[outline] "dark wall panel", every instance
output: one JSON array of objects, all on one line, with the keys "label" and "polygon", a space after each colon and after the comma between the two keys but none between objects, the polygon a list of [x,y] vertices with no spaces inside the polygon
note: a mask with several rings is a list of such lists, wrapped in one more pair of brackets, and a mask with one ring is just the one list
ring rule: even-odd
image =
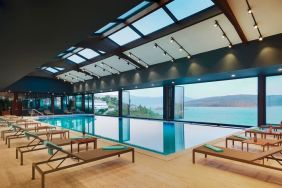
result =
[{"label": "dark wall panel", "polygon": [[31,92],[49,93],[47,92],[54,93],[64,93],[62,92],[71,93],[73,90],[72,85],[62,82],[63,81],[48,78],[34,77],[24,77],[24,78],[16,82],[7,88],[7,90],[11,90],[13,92],[26,92],[33,91]]}]

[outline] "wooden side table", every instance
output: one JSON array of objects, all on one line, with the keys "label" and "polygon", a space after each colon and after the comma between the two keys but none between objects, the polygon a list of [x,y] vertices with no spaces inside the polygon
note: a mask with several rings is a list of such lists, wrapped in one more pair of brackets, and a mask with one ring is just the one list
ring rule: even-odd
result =
[{"label": "wooden side table", "polygon": [[78,148],[78,153],[80,150],[80,145],[82,144],[86,144],[86,150],[88,150],[88,147],[89,143],[93,143],[94,145],[94,149],[98,148],[97,147],[97,138],[93,137],[91,138],[83,138],[75,139],[72,141],[71,142],[71,153],[73,150],[73,144],[77,144]]}]

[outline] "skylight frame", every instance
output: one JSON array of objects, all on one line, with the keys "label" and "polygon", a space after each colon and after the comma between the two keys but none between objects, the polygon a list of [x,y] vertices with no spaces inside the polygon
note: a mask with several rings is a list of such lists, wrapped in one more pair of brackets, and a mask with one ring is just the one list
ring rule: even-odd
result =
[{"label": "skylight frame", "polygon": [[148,1],[144,1],[140,3],[136,6],[131,9],[117,18],[120,20],[125,20],[129,18],[143,10],[152,4],[152,2]]},{"label": "skylight frame", "polygon": [[116,23],[118,22],[111,22],[107,24],[95,32],[95,34],[100,34],[105,32],[109,30],[118,24]]}]

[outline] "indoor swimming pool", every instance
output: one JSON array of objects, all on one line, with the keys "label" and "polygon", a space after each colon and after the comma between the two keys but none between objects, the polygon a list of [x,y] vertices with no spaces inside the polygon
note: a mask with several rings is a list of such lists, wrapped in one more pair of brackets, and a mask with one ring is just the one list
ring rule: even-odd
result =
[{"label": "indoor swimming pool", "polygon": [[41,117],[37,119],[42,122],[79,132],[85,133],[106,139],[129,145],[164,155],[172,154],[200,144],[232,134],[241,130],[232,128],[217,127],[198,125],[179,122],[168,122],[156,120],[151,120],[128,118],[123,118],[102,116],[84,115],[66,115],[64,116]]}]

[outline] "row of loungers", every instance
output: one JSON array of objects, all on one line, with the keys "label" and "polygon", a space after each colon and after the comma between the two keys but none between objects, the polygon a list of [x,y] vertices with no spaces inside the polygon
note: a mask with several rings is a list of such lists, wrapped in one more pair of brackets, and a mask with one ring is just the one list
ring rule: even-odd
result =
[{"label": "row of loungers", "polygon": [[[211,156],[220,158],[227,159],[252,165],[254,165],[276,170],[282,171],[282,139],[282,132],[278,131],[282,129],[282,125],[277,127],[275,127],[275,132],[267,130],[257,129],[258,128],[253,129],[249,129],[245,131],[246,135],[250,133],[255,133],[254,136],[258,135],[262,135],[260,139],[238,135],[233,135],[226,138],[226,147],[220,147],[208,144],[207,144],[194,148],[192,152],[192,160],[194,165],[196,161],[196,153],[203,154],[207,159],[207,156]],[[248,144],[247,147],[247,151],[243,151],[243,143],[259,145],[263,146],[263,152],[256,153],[248,152]],[[242,143],[241,152],[240,150],[228,148],[228,141],[232,141],[233,148],[234,146],[234,141]],[[271,165],[269,163],[265,164],[265,160],[269,160],[276,161],[277,166]],[[267,136],[273,136],[273,139],[267,139]],[[264,148],[266,145],[268,149],[266,152]],[[269,149],[270,146],[274,146],[273,148]],[[265,128],[270,128],[268,127],[262,127]],[[249,135],[252,136],[252,134]]]},{"label": "row of loungers", "polygon": [[[41,187],[44,188],[45,186],[45,175],[51,173],[88,163],[100,160],[107,158],[116,156],[120,157],[120,155],[127,153],[131,153],[132,157],[133,164],[135,160],[134,152],[134,148],[129,147],[121,145],[108,146],[97,149],[97,137],[86,136],[78,137],[71,138],[64,136],[60,138],[54,138],[47,136],[57,131],[62,131],[63,132],[67,130],[52,130],[40,131],[40,127],[43,125],[37,124],[33,130],[27,122],[31,123],[31,121],[27,120],[14,116],[7,116],[5,117],[0,117],[0,121],[1,125],[7,125],[1,127],[10,127],[10,129],[2,130],[1,133],[5,139],[12,138],[21,138],[26,137],[30,142],[26,144],[16,148],[16,159],[20,159],[20,164],[23,165],[24,155],[25,154],[42,150],[47,150],[50,157],[46,160],[38,162],[34,162],[32,165],[32,179],[35,179],[35,170],[41,175]],[[86,144],[86,151],[79,151],[79,146],[82,144]],[[88,150],[88,144],[93,142],[93,150]],[[77,152],[73,152],[73,146],[75,143],[78,147]],[[70,151],[66,150],[63,146],[69,146],[71,147]],[[4,134],[10,134],[8,136]],[[60,153],[64,156],[58,154]],[[68,163],[65,162],[68,160]]]}]

